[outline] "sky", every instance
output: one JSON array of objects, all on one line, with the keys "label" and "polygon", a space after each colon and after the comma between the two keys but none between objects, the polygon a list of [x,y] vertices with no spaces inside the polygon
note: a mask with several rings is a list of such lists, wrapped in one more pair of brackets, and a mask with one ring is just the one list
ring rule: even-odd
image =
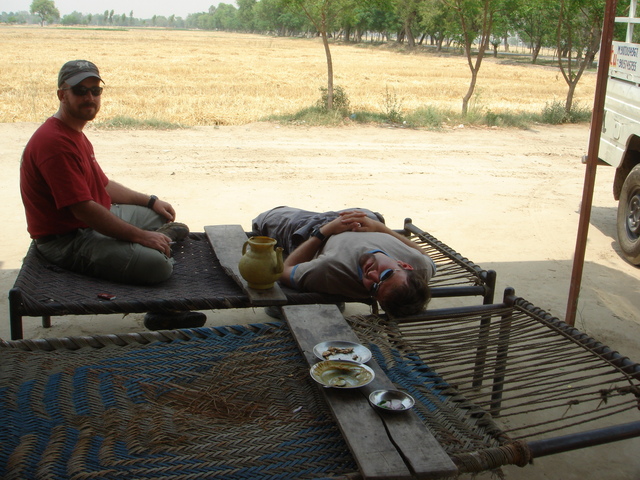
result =
[{"label": "sky", "polygon": [[[171,1],[163,0],[93,0],[89,2],[85,0],[54,0],[54,4],[59,11],[61,16],[67,15],[75,11],[85,14],[102,14],[106,10],[114,10],[115,15],[125,14],[127,17],[133,10],[133,17],[147,19],[155,15],[168,17],[174,14],[185,19],[189,13],[207,12],[210,6],[225,3],[236,6],[235,0],[175,0]],[[0,0],[0,12],[10,12],[29,11],[32,0]]]}]

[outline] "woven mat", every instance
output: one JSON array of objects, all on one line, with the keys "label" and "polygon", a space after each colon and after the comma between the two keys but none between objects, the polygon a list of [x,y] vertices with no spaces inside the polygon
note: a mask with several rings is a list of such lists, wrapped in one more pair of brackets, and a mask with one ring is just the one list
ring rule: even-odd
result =
[{"label": "woven mat", "polygon": [[[6,346],[0,350],[4,360],[0,366],[0,413],[3,419],[0,441],[0,477],[21,479],[44,478],[114,478],[231,479],[340,478],[357,473],[356,466],[289,331],[285,324],[269,324],[92,337],[90,343],[80,337],[71,351],[68,345],[49,352],[37,349],[32,352]],[[446,418],[436,437],[455,451],[496,447],[500,435],[490,420],[457,399],[442,393],[447,384],[434,372],[408,352],[396,350],[387,338],[377,337],[375,343],[366,343],[390,378],[415,396],[420,417]]]},{"label": "woven mat", "polygon": [[83,349],[72,351],[32,352],[4,349],[0,377],[0,406],[3,420],[0,455],[0,477],[20,479],[43,478],[174,478],[178,479],[227,478],[315,478],[357,470],[348,450],[313,382],[308,380],[308,369],[288,331],[267,325],[230,329],[197,329],[174,341]]},{"label": "woven mat", "polygon": [[[242,290],[223,270],[204,233],[192,233],[187,240],[176,245],[172,251],[175,260],[174,273],[166,282],[152,286],[132,286],[89,277],[64,270],[49,263],[38,253],[35,245],[31,245],[14,286],[22,292],[22,303],[19,308],[22,315],[34,316],[47,315],[147,312],[153,310],[201,310],[250,307],[249,298]],[[342,297],[298,292],[292,289],[282,288],[290,304],[335,303],[346,300]],[[117,296],[114,301],[101,300],[96,296],[100,293],[109,293]]]}]

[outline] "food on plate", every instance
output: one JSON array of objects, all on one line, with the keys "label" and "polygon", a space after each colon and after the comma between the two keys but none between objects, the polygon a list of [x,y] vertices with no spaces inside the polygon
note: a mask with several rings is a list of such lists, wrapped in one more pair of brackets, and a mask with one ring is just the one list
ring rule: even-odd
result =
[{"label": "food on plate", "polygon": [[332,346],[322,353],[322,356],[326,359],[332,356],[337,355],[344,355],[353,354],[352,360],[357,361],[359,357],[358,355],[353,353],[354,351],[353,347],[347,348],[341,348]]}]

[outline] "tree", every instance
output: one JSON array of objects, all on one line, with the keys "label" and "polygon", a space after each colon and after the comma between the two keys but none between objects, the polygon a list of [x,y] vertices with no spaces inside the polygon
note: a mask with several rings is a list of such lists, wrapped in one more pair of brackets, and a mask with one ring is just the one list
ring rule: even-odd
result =
[{"label": "tree", "polygon": [[64,16],[61,20],[61,24],[66,26],[71,25],[79,25],[83,23],[82,18],[82,14],[76,11],[75,11],[70,14]]},{"label": "tree", "polygon": [[30,9],[30,13],[39,17],[41,26],[44,26],[45,21],[49,22],[56,19],[60,17],[60,14],[53,0],[33,0]]},{"label": "tree", "polygon": [[555,44],[555,35],[558,9],[553,4],[558,2],[546,0],[518,0],[513,10],[511,17],[512,24],[514,29],[521,37],[525,39],[531,48],[532,58],[532,63],[536,63],[540,51],[543,45],[551,45]]},{"label": "tree", "polygon": [[396,9],[398,17],[402,21],[401,34],[397,37],[399,42],[402,38],[406,38],[408,47],[413,48],[415,47],[415,39],[413,31],[415,25],[419,19],[418,14],[418,6],[421,0],[396,0]]},{"label": "tree", "polygon": [[449,8],[440,0],[425,0],[420,6],[420,13],[421,17],[420,26],[424,32],[430,36],[432,40],[436,44],[438,53],[442,50],[442,46],[445,39],[450,38],[455,30],[456,21],[453,10]]},{"label": "tree", "polygon": [[[564,78],[569,87],[565,104],[565,112],[568,116],[571,112],[574,93],[577,85],[586,67],[590,65],[598,50],[601,36],[604,17],[605,0],[560,0],[556,35],[559,67]],[[560,53],[566,51],[566,58]],[[576,57],[575,63],[573,57],[574,52]]]},{"label": "tree", "polygon": [[237,15],[239,24],[241,28],[246,31],[253,32],[255,27],[255,23],[254,8],[258,0],[235,0],[238,6],[238,10]]},{"label": "tree", "polygon": [[[469,102],[474,92],[480,67],[489,43],[493,28],[494,16],[500,5],[501,0],[443,0],[445,4],[454,10],[459,22],[461,37],[471,74],[470,84],[467,92],[463,98],[462,109],[463,116],[467,114]],[[478,49],[474,59],[472,48],[478,38]]]},{"label": "tree", "polygon": [[334,88],[333,81],[333,64],[328,39],[328,33],[338,12],[340,4],[340,0],[289,0],[285,2],[295,9],[301,10],[321,36],[325,52],[327,63],[327,109],[332,111],[333,107]]}]

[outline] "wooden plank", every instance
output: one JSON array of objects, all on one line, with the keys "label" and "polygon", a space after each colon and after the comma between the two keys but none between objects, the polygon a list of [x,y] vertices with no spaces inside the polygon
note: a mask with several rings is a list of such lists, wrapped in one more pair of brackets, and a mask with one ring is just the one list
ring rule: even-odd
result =
[{"label": "wooden plank", "polygon": [[216,225],[214,226],[205,226],[204,229],[208,239],[225,272],[232,277],[249,297],[252,304],[257,306],[280,305],[287,303],[287,298],[276,282],[271,289],[261,290],[250,288],[247,283],[240,274],[238,266],[242,255],[243,245],[248,239],[246,234],[240,225]]},{"label": "wooden plank", "polygon": [[[364,478],[409,478],[432,479],[454,476],[458,471],[455,465],[414,411],[400,413],[376,411],[368,402],[369,393],[378,389],[396,388],[373,359],[366,363],[375,371],[376,377],[368,386],[352,390],[322,389],[344,437],[352,452]],[[303,354],[310,366],[318,361],[313,352],[313,347],[318,343],[331,340],[359,341],[335,305],[298,305],[282,307],[285,317]]]}]

